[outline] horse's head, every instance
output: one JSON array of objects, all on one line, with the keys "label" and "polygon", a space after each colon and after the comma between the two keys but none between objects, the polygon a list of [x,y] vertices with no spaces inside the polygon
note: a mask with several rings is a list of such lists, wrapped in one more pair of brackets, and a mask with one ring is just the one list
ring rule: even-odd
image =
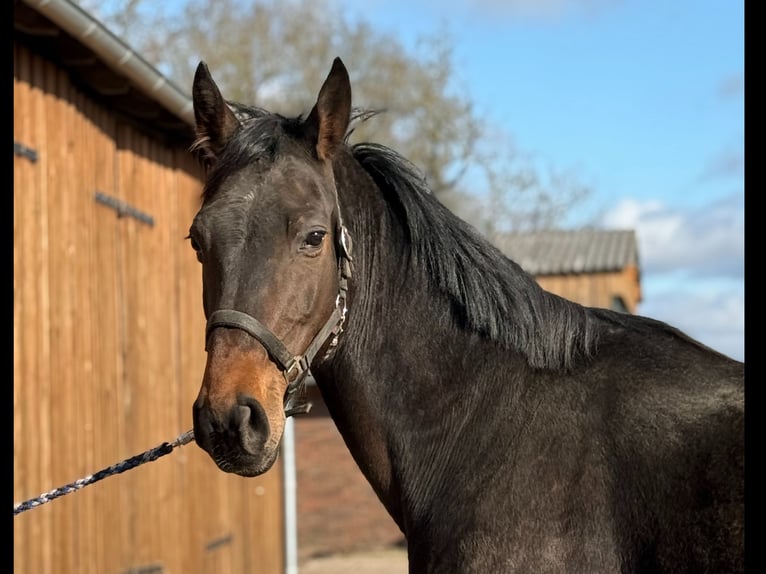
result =
[{"label": "horse's head", "polygon": [[345,315],[345,282],[350,272],[347,234],[340,217],[332,165],[334,155],[343,144],[349,123],[351,96],[348,73],[337,58],[308,117],[289,119],[260,110],[237,107],[226,102],[204,63],[199,64],[192,87],[197,137],[195,148],[207,170],[202,205],[193,222],[188,236],[202,266],[204,311],[208,320],[206,337],[207,361],[200,391],[193,410],[195,440],[223,470],[246,476],[257,476],[270,468],[276,458],[285,423],[285,406],[316,353],[325,353],[340,329]]}]

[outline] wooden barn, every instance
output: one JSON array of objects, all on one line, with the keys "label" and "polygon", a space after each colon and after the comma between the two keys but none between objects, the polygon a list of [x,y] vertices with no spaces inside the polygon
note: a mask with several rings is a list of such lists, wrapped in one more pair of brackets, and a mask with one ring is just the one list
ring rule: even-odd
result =
[{"label": "wooden barn", "polygon": [[[188,90],[177,88],[92,17],[67,0],[14,1],[14,279],[14,436],[13,485],[14,503],[24,502],[175,439],[192,428],[192,411],[205,363],[200,267],[185,238],[201,194],[201,172],[188,151],[192,136],[193,112]],[[14,515],[14,573],[19,574],[280,573],[285,571],[285,514],[282,460],[262,478],[246,479],[221,472],[201,449],[192,443],[150,462]]]},{"label": "wooden barn", "polygon": [[622,312],[635,313],[641,300],[640,273],[636,234],[633,230],[614,230],[583,229],[579,230],[556,230],[504,235],[497,242],[499,248],[529,273],[533,275],[544,289],[586,306],[606,308]]},{"label": "wooden barn", "polygon": [[[363,550],[403,544],[403,536],[355,465],[331,419],[316,386],[310,388],[311,412],[295,420],[295,435],[298,494],[298,525],[299,553],[302,561],[313,555]],[[585,305],[635,313],[641,298],[639,261],[635,232],[631,230],[600,230],[584,229],[573,231],[549,231],[501,236],[495,243],[500,249],[535,277],[540,285],[547,290]]]}]

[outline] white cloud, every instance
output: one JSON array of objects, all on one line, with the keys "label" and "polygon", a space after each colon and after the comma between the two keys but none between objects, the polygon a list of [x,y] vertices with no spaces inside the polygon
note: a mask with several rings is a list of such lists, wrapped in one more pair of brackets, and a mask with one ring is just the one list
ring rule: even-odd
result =
[{"label": "white cloud", "polygon": [[604,216],[604,227],[635,229],[639,244],[639,257],[641,269],[642,300],[637,313],[671,324],[703,343],[738,360],[744,360],[744,200],[740,192],[685,211],[670,207],[657,200],[640,201],[625,198]]},{"label": "white cloud", "polygon": [[679,280],[672,283],[668,281],[656,285],[650,278],[642,281],[643,301],[639,306],[638,313],[663,321],[676,327],[703,343],[735,359],[744,360],[744,283],[735,281],[727,282],[692,282]]},{"label": "white cloud", "polygon": [[471,8],[482,10],[494,17],[518,17],[551,19],[578,13],[589,15],[596,13],[616,3],[614,0],[474,0],[466,2]]},{"label": "white cloud", "polygon": [[686,211],[669,207],[656,200],[642,202],[632,199],[623,199],[602,218],[604,226],[614,228],[631,228],[636,230],[639,244],[639,256],[642,269],[647,274],[669,273],[679,271],[692,278],[725,276],[739,278],[744,278],[744,194],[736,193]]},{"label": "white cloud", "polygon": [[703,171],[697,180],[701,182],[726,178],[736,178],[741,181],[744,176],[744,152],[739,144],[735,147],[730,147],[722,150],[708,160]]},{"label": "white cloud", "polygon": [[[554,21],[567,17],[583,15],[589,17],[600,13],[622,2],[622,0],[443,0],[438,3],[427,3],[436,16],[459,13],[458,21],[464,18],[476,18],[495,22],[514,19],[519,20]],[[379,0],[367,0],[364,6],[376,5],[391,8],[391,1],[383,2]]]}]

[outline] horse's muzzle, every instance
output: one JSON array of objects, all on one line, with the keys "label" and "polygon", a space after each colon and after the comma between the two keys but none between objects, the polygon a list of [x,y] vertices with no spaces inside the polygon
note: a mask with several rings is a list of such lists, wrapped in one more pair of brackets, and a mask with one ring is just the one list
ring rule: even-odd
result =
[{"label": "horse's muzzle", "polygon": [[277,451],[270,439],[271,430],[269,421],[263,408],[258,401],[250,397],[240,397],[231,408],[223,412],[216,412],[207,404],[198,398],[193,407],[193,415],[195,439],[198,445],[210,455],[221,470],[245,476],[257,476],[269,470],[276,459]]}]

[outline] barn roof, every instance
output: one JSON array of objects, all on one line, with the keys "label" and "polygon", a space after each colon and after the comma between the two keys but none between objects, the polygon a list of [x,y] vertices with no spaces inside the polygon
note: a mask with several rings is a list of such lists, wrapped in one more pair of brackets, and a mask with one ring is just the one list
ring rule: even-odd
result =
[{"label": "barn roof", "polygon": [[504,235],[495,241],[496,245],[508,256],[533,276],[616,271],[631,265],[638,266],[638,254],[635,230],[626,230],[580,229],[582,230],[554,230]]},{"label": "barn roof", "polygon": [[96,19],[69,0],[14,0],[14,39],[40,53],[68,72],[74,84],[85,93],[133,123],[161,137],[191,143],[193,136],[194,115],[190,93],[179,88],[106,28]]}]

